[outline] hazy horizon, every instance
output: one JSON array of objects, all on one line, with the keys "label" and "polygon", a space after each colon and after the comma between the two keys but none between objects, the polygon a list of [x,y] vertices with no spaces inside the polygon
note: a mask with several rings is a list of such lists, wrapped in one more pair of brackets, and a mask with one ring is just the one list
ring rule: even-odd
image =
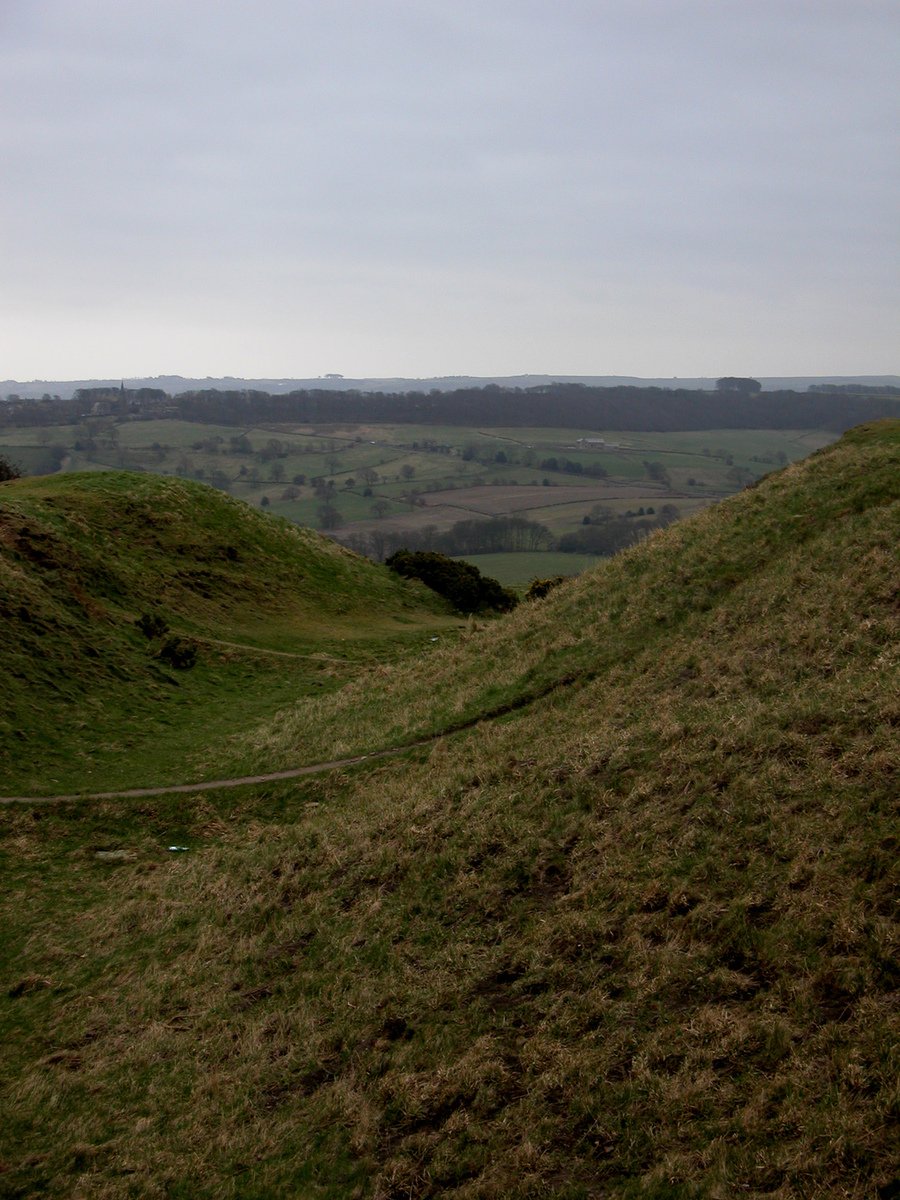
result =
[{"label": "hazy horizon", "polygon": [[[622,386],[715,390],[716,377],[672,377],[567,375],[563,373],[493,376],[454,375],[431,377],[346,377],[335,373],[316,377],[239,376],[189,376],[167,373],[153,376],[98,376],[65,380],[0,380],[0,403],[13,396],[29,402],[49,395],[65,400],[72,398],[79,387],[99,386],[156,387],[175,395],[196,387],[251,387],[275,394],[297,388],[338,392],[353,389],[369,392],[400,392],[420,389],[445,391],[496,384],[502,387],[526,389],[549,382],[575,382],[600,388]],[[900,374],[856,375],[846,376],[758,376],[764,391],[791,390],[803,392],[811,385],[859,383],[863,385],[900,387]]]}]

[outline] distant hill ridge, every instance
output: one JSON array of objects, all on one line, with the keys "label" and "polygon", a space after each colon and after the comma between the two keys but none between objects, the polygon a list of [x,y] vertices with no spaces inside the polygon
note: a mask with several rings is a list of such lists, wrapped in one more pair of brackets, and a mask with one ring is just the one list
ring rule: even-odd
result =
[{"label": "distant hill ridge", "polygon": [[[514,388],[529,388],[554,383],[576,383],[594,387],[657,387],[669,389],[714,390],[717,377],[667,377],[649,378],[619,375],[526,374],[503,376],[446,376],[419,378],[395,377],[369,377],[353,378],[330,374],[313,378],[287,377],[242,378],[238,377],[184,377],[179,375],[71,380],[0,381],[0,401],[13,394],[25,399],[39,399],[46,394],[68,400],[81,388],[118,387],[123,381],[128,388],[158,388],[173,396],[185,391],[251,389],[279,394],[287,391],[315,389],[333,391],[358,390],[376,392],[401,392],[435,389],[445,391],[492,385]],[[900,375],[813,376],[755,376],[765,390],[805,390],[812,385],[827,385],[900,386]]]},{"label": "distant hill ridge", "polygon": [[753,391],[594,385],[551,381],[530,386],[468,385],[449,391],[418,386],[409,391],[314,388],[270,391],[234,386],[181,391],[172,397],[161,388],[82,388],[70,399],[17,400],[0,406],[0,425],[73,424],[93,415],[126,419],[178,418],[199,422],[250,426],[262,421],[304,424],[414,423],[507,427],[547,426],[604,430],[664,431],[728,428],[822,429],[837,432],[865,422],[900,415],[900,389],[885,385],[820,385],[809,391]]}]

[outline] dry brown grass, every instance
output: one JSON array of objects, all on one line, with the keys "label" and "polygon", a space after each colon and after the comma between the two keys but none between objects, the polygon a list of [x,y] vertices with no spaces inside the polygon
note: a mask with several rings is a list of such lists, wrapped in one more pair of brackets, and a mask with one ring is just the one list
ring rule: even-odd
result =
[{"label": "dry brown grass", "polygon": [[[889,1197],[897,1166],[890,1124],[897,1119],[896,907],[897,451],[873,438],[822,458],[665,537],[559,592],[557,599],[438,651],[418,670],[386,672],[374,697],[357,685],[308,716],[350,742],[376,729],[384,739],[571,673],[576,679],[513,713],[398,760],[251,793],[224,820],[209,796],[192,831],[192,853],[173,857],[159,847],[172,815],[153,805],[131,817],[133,860],[110,868],[92,858],[98,831],[124,817],[72,807],[34,822],[29,812],[7,813],[17,882],[16,980],[51,980],[8,999],[6,1174],[9,1195],[418,1197],[833,1198]],[[278,736],[296,738],[304,723],[294,712]],[[815,496],[819,520],[795,533]],[[42,895],[43,914],[20,911]]]}]

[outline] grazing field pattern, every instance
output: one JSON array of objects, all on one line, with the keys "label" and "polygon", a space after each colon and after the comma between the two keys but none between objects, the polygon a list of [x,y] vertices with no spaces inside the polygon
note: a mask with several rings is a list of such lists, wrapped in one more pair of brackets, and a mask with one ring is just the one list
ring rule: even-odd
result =
[{"label": "grazing field pattern", "polygon": [[[250,504],[322,532],[380,561],[399,548],[457,550],[433,542],[461,520],[516,516],[544,526],[549,544],[578,531],[598,506],[620,519],[671,504],[681,518],[723,498],[769,471],[825,445],[837,435],[827,431],[737,429],[658,433],[559,428],[486,428],[419,424],[295,424],[229,425],[168,418],[148,419],[88,415],[71,425],[0,428],[0,453],[20,463],[27,474],[118,469],[174,475],[207,483]],[[458,551],[464,555],[484,551],[477,544],[466,544]],[[511,544],[502,552],[515,553],[522,548]]]}]

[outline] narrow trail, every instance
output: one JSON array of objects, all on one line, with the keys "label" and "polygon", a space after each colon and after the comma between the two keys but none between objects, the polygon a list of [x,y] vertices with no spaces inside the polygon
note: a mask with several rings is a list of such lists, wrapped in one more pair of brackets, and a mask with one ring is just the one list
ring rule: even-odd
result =
[{"label": "narrow trail", "polygon": [[257,654],[306,661],[312,661],[331,664],[343,664],[345,660],[321,653],[311,654],[304,654],[248,645],[190,633],[180,635],[201,645],[207,645],[231,649],[250,654]]},{"label": "narrow trail", "polygon": [[495,720],[527,707],[559,690],[594,678],[592,671],[565,676],[488,711],[422,738],[396,746],[357,755],[277,771],[187,784],[154,786],[89,793],[79,793],[32,797],[0,797],[0,807],[16,804],[37,805],[70,802],[141,798],[162,795],[188,794],[282,781],[388,758],[430,745],[443,738]]},{"label": "narrow trail", "polygon": [[424,740],[365,754],[267,773],[187,784],[135,788],[92,793],[79,793],[37,797],[0,797],[0,805],[24,804],[33,805],[80,801],[96,801],[112,799],[142,798],[159,795],[188,794],[291,779],[397,755],[409,750],[429,744],[444,735],[436,734]]}]

